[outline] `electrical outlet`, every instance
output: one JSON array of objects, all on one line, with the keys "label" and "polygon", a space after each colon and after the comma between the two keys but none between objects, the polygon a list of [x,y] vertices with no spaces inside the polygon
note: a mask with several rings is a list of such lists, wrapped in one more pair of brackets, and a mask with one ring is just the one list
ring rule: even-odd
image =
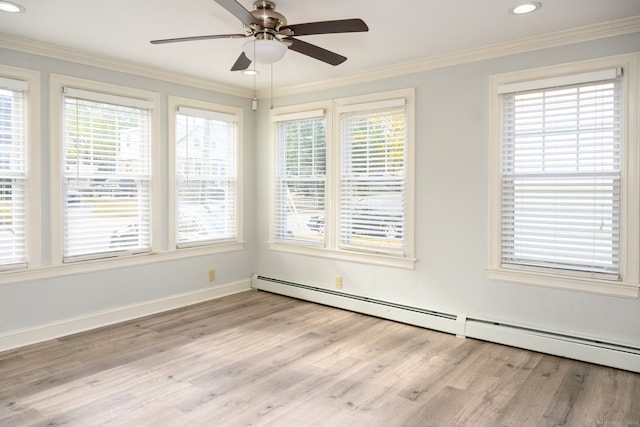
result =
[{"label": "electrical outlet", "polygon": [[208,280],[211,282],[215,280],[215,269],[210,269],[208,272]]},{"label": "electrical outlet", "polygon": [[343,285],[343,281],[342,276],[336,276],[336,280],[335,285],[336,289],[342,289]]}]

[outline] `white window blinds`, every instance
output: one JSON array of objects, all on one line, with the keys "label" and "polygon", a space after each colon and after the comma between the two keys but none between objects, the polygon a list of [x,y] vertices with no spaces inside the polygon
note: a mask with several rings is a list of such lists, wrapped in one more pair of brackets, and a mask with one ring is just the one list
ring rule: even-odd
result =
[{"label": "white window blinds", "polygon": [[3,78],[0,81],[0,269],[25,267],[27,262],[26,253],[25,189],[26,181],[26,146],[27,142],[25,97],[27,88],[26,82]]},{"label": "white window blinds", "polygon": [[63,255],[65,262],[76,260],[111,256],[118,252],[145,252],[150,250],[150,173],[151,146],[150,141],[150,102],[118,96],[69,88],[64,88],[63,182],[63,202],[64,242]]},{"label": "white window blinds", "polygon": [[176,231],[177,247],[183,247],[207,244],[212,242],[237,238],[237,214],[236,210],[237,190],[237,125],[239,118],[235,115],[180,106],[176,115],[176,170],[177,212]]},{"label": "white window blinds", "polygon": [[340,107],[341,154],[340,203],[339,215],[340,223],[340,244],[344,247],[397,255],[406,253],[406,205],[407,177],[406,147],[407,141],[406,128],[407,114],[403,98],[366,104],[351,105]]},{"label": "white window blinds", "polygon": [[567,84],[563,86],[503,94],[502,162],[502,232],[502,263],[507,266],[519,265],[618,275],[619,271],[621,131],[620,97],[620,81],[614,75],[606,80]]},{"label": "white window blinds", "polygon": [[277,148],[274,218],[274,238],[281,241],[298,242],[313,245],[324,245],[325,225],[326,138],[326,120],[323,109],[306,112],[276,116]]}]

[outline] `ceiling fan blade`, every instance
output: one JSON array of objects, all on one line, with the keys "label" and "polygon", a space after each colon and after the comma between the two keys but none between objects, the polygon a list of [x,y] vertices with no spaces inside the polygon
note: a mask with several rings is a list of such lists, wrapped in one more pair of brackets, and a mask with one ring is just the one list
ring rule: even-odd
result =
[{"label": "ceiling fan blade", "polygon": [[245,8],[239,3],[235,0],[215,0],[217,3],[237,18],[244,24],[248,26],[251,24],[259,25],[259,21]]},{"label": "ceiling fan blade", "polygon": [[244,54],[246,53],[242,52],[230,70],[233,71],[245,70],[251,65],[252,61]]},{"label": "ceiling fan blade", "polygon": [[281,29],[288,29],[292,30],[294,36],[336,33],[359,32],[364,32],[368,31],[368,27],[362,19],[357,18],[355,19],[350,19],[326,21],[314,22],[281,26]]},{"label": "ceiling fan blade", "polygon": [[288,49],[290,49],[332,65],[338,65],[344,62],[348,58],[320,47],[291,37],[288,37],[284,39],[292,42]]},{"label": "ceiling fan blade", "polygon": [[176,38],[165,39],[155,40],[150,41],[150,43],[155,44],[159,44],[179,42],[192,41],[213,39],[230,38],[244,38],[248,36],[244,34],[221,34],[219,35],[210,35],[196,36]]}]

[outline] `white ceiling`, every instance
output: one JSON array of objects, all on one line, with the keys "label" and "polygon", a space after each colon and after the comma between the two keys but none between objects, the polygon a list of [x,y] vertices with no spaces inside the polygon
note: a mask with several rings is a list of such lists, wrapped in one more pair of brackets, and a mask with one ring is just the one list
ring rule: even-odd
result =
[{"label": "white ceiling", "polygon": [[[347,61],[335,67],[290,51],[274,67],[274,87],[305,84],[340,78],[364,71],[467,50],[640,15],[640,0],[541,0],[544,6],[533,14],[516,16],[507,11],[519,0],[323,0],[319,1],[275,0],[277,11],[285,15],[289,24],[360,17],[369,25],[370,32],[305,36],[299,38],[349,57]],[[112,0],[106,1],[70,0],[11,0],[25,7],[27,12],[20,14],[0,13],[0,33],[42,42],[89,53],[246,89],[253,88],[253,78],[230,70],[246,39],[221,39],[158,45],[150,45],[149,40],[211,34],[243,33],[242,23],[213,0]],[[270,79],[269,66],[258,66],[257,88],[269,87]],[[252,10],[252,0],[238,0],[247,9]]]}]

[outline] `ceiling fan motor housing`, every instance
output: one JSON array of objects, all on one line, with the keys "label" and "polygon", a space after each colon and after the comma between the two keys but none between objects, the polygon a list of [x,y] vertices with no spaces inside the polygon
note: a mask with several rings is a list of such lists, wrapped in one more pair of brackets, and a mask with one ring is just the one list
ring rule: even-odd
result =
[{"label": "ceiling fan motor housing", "polygon": [[258,0],[254,2],[254,10],[250,13],[259,21],[263,32],[271,36],[264,37],[267,38],[273,38],[280,29],[280,27],[287,24],[286,18],[281,14],[275,11],[275,5],[273,2],[266,0]]}]

